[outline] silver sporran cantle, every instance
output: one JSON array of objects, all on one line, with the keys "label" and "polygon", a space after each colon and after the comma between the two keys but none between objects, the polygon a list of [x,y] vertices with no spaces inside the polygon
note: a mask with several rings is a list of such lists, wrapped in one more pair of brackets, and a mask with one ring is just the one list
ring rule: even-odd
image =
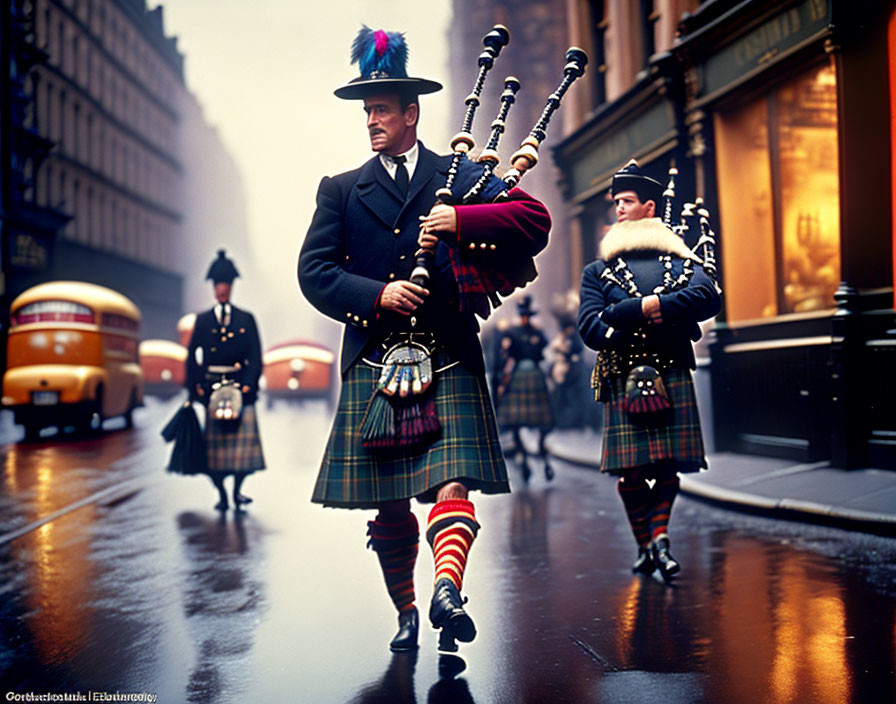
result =
[{"label": "silver sporran cantle", "polygon": [[207,370],[213,374],[217,374],[221,377],[212,384],[208,407],[209,411],[209,417],[219,421],[236,421],[240,418],[243,406],[243,394],[239,383],[227,375],[237,371],[235,367],[211,367]]}]

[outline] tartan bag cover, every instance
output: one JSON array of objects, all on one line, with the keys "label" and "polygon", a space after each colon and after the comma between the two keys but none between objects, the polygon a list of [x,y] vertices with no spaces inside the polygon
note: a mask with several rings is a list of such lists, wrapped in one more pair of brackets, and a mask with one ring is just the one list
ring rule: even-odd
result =
[{"label": "tartan bag cover", "polygon": [[672,405],[668,416],[657,422],[634,422],[625,408],[625,376],[612,377],[609,386],[609,398],[605,406],[605,426],[600,471],[616,474],[624,474],[628,469],[650,465],[662,461],[671,461],[677,463],[677,471],[688,472],[699,471],[707,466],[694,388],[690,370],[677,368],[662,371],[666,389]]},{"label": "tartan bag cover", "polygon": [[328,506],[350,508],[372,508],[387,501],[416,497],[425,500],[433,500],[434,490],[447,481],[462,480],[470,488],[489,493],[505,493],[510,491],[493,411],[484,380],[458,364],[438,374],[435,383],[435,402],[443,433],[428,448],[416,451],[372,450],[363,447],[360,434],[361,423],[381,372],[363,363],[357,363],[350,369],[343,380],[337,411],[311,500]]}]

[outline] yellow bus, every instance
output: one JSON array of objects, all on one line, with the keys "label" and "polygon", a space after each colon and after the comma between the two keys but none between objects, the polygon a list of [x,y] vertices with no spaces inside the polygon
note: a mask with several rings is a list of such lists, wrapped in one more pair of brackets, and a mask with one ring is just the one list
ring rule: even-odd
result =
[{"label": "yellow bus", "polygon": [[43,427],[72,425],[81,430],[98,430],[105,418],[122,416],[130,428],[134,408],[143,405],[144,380],[138,359],[140,312],[131,300],[111,289],[83,282],[57,281],[36,286],[19,295],[11,304],[8,340],[7,369],[3,378],[2,406],[14,412],[16,422],[24,426],[27,439],[36,438]]}]

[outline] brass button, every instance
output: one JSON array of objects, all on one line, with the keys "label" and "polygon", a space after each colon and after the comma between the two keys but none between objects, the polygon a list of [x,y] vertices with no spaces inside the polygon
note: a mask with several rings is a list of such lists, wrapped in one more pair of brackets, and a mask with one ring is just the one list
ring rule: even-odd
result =
[{"label": "brass button", "polygon": [[475,247],[475,243],[470,243],[469,248],[469,249],[474,250],[476,246]]},{"label": "brass button", "polygon": [[490,246],[490,250],[494,250],[496,249],[496,245],[495,244],[491,244]]},{"label": "brass button", "polygon": [[399,228],[395,228],[393,231],[394,235],[400,235],[401,231]]},{"label": "brass button", "polygon": [[390,272],[389,277],[390,280],[395,278],[395,274]]}]

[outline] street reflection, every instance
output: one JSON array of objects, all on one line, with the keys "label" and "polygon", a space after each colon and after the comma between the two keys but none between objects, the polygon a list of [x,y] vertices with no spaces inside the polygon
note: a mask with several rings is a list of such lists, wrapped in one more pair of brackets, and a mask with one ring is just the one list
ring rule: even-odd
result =
[{"label": "street reflection", "polygon": [[[27,614],[24,619],[41,662],[45,664],[56,664],[76,658],[84,649],[89,637],[89,626],[93,612],[90,600],[94,569],[89,553],[89,542],[80,539],[89,531],[96,520],[96,506],[89,505],[70,513],[60,520],[45,524],[14,541],[11,546],[14,560],[25,567],[27,588]],[[26,508],[25,523],[31,523],[54,513],[69,503],[68,496],[57,491],[59,475],[67,470],[67,463],[57,448],[44,448],[27,474],[21,473],[15,450],[7,456],[5,477],[8,491],[20,486],[19,476],[31,485],[34,499]],[[76,494],[86,493],[82,478],[77,475],[64,478],[66,485]]]},{"label": "street reflection", "polygon": [[248,685],[246,670],[254,641],[254,633],[264,607],[264,591],[259,575],[258,559],[251,551],[246,529],[248,519],[238,514],[231,522],[225,514],[215,519],[187,511],[179,515],[177,521],[188,567],[183,590],[183,606],[194,645],[196,661],[189,678],[186,694],[189,702],[213,703],[225,696],[227,701],[234,700]]},{"label": "street reflection", "polygon": [[438,666],[439,674],[439,680],[433,684],[428,693],[427,704],[475,704],[466,679],[458,677],[466,668],[466,663],[461,657],[449,654],[440,654]]},{"label": "street reflection", "polygon": [[782,567],[779,589],[779,599],[773,610],[773,621],[777,626],[774,636],[774,659],[769,678],[772,697],[774,702],[783,704],[797,700],[800,683],[808,681],[809,687],[818,694],[815,700],[821,704],[849,701],[851,690],[845,651],[845,613],[842,601],[837,595],[830,593],[813,596],[809,591],[809,583],[804,569],[799,566],[787,564]]},{"label": "street reflection", "polygon": [[418,655],[417,651],[393,653],[386,671],[377,682],[364,686],[355,697],[350,700],[352,704],[416,704],[414,678]]},{"label": "street reflection", "polygon": [[621,591],[618,612],[616,636],[616,658],[621,668],[658,672],[686,672],[692,665],[700,645],[689,619],[688,596],[668,585],[661,584],[649,576],[633,576],[628,586]]},{"label": "street reflection", "polygon": [[787,704],[810,701],[822,704],[852,701],[852,687],[846,650],[847,638],[846,609],[836,575],[806,562],[804,558],[783,546],[758,549],[756,543],[733,537],[727,541],[714,621],[717,629],[713,659],[721,657],[722,661],[713,663],[724,668],[727,687],[745,698],[749,695],[772,704]]}]

